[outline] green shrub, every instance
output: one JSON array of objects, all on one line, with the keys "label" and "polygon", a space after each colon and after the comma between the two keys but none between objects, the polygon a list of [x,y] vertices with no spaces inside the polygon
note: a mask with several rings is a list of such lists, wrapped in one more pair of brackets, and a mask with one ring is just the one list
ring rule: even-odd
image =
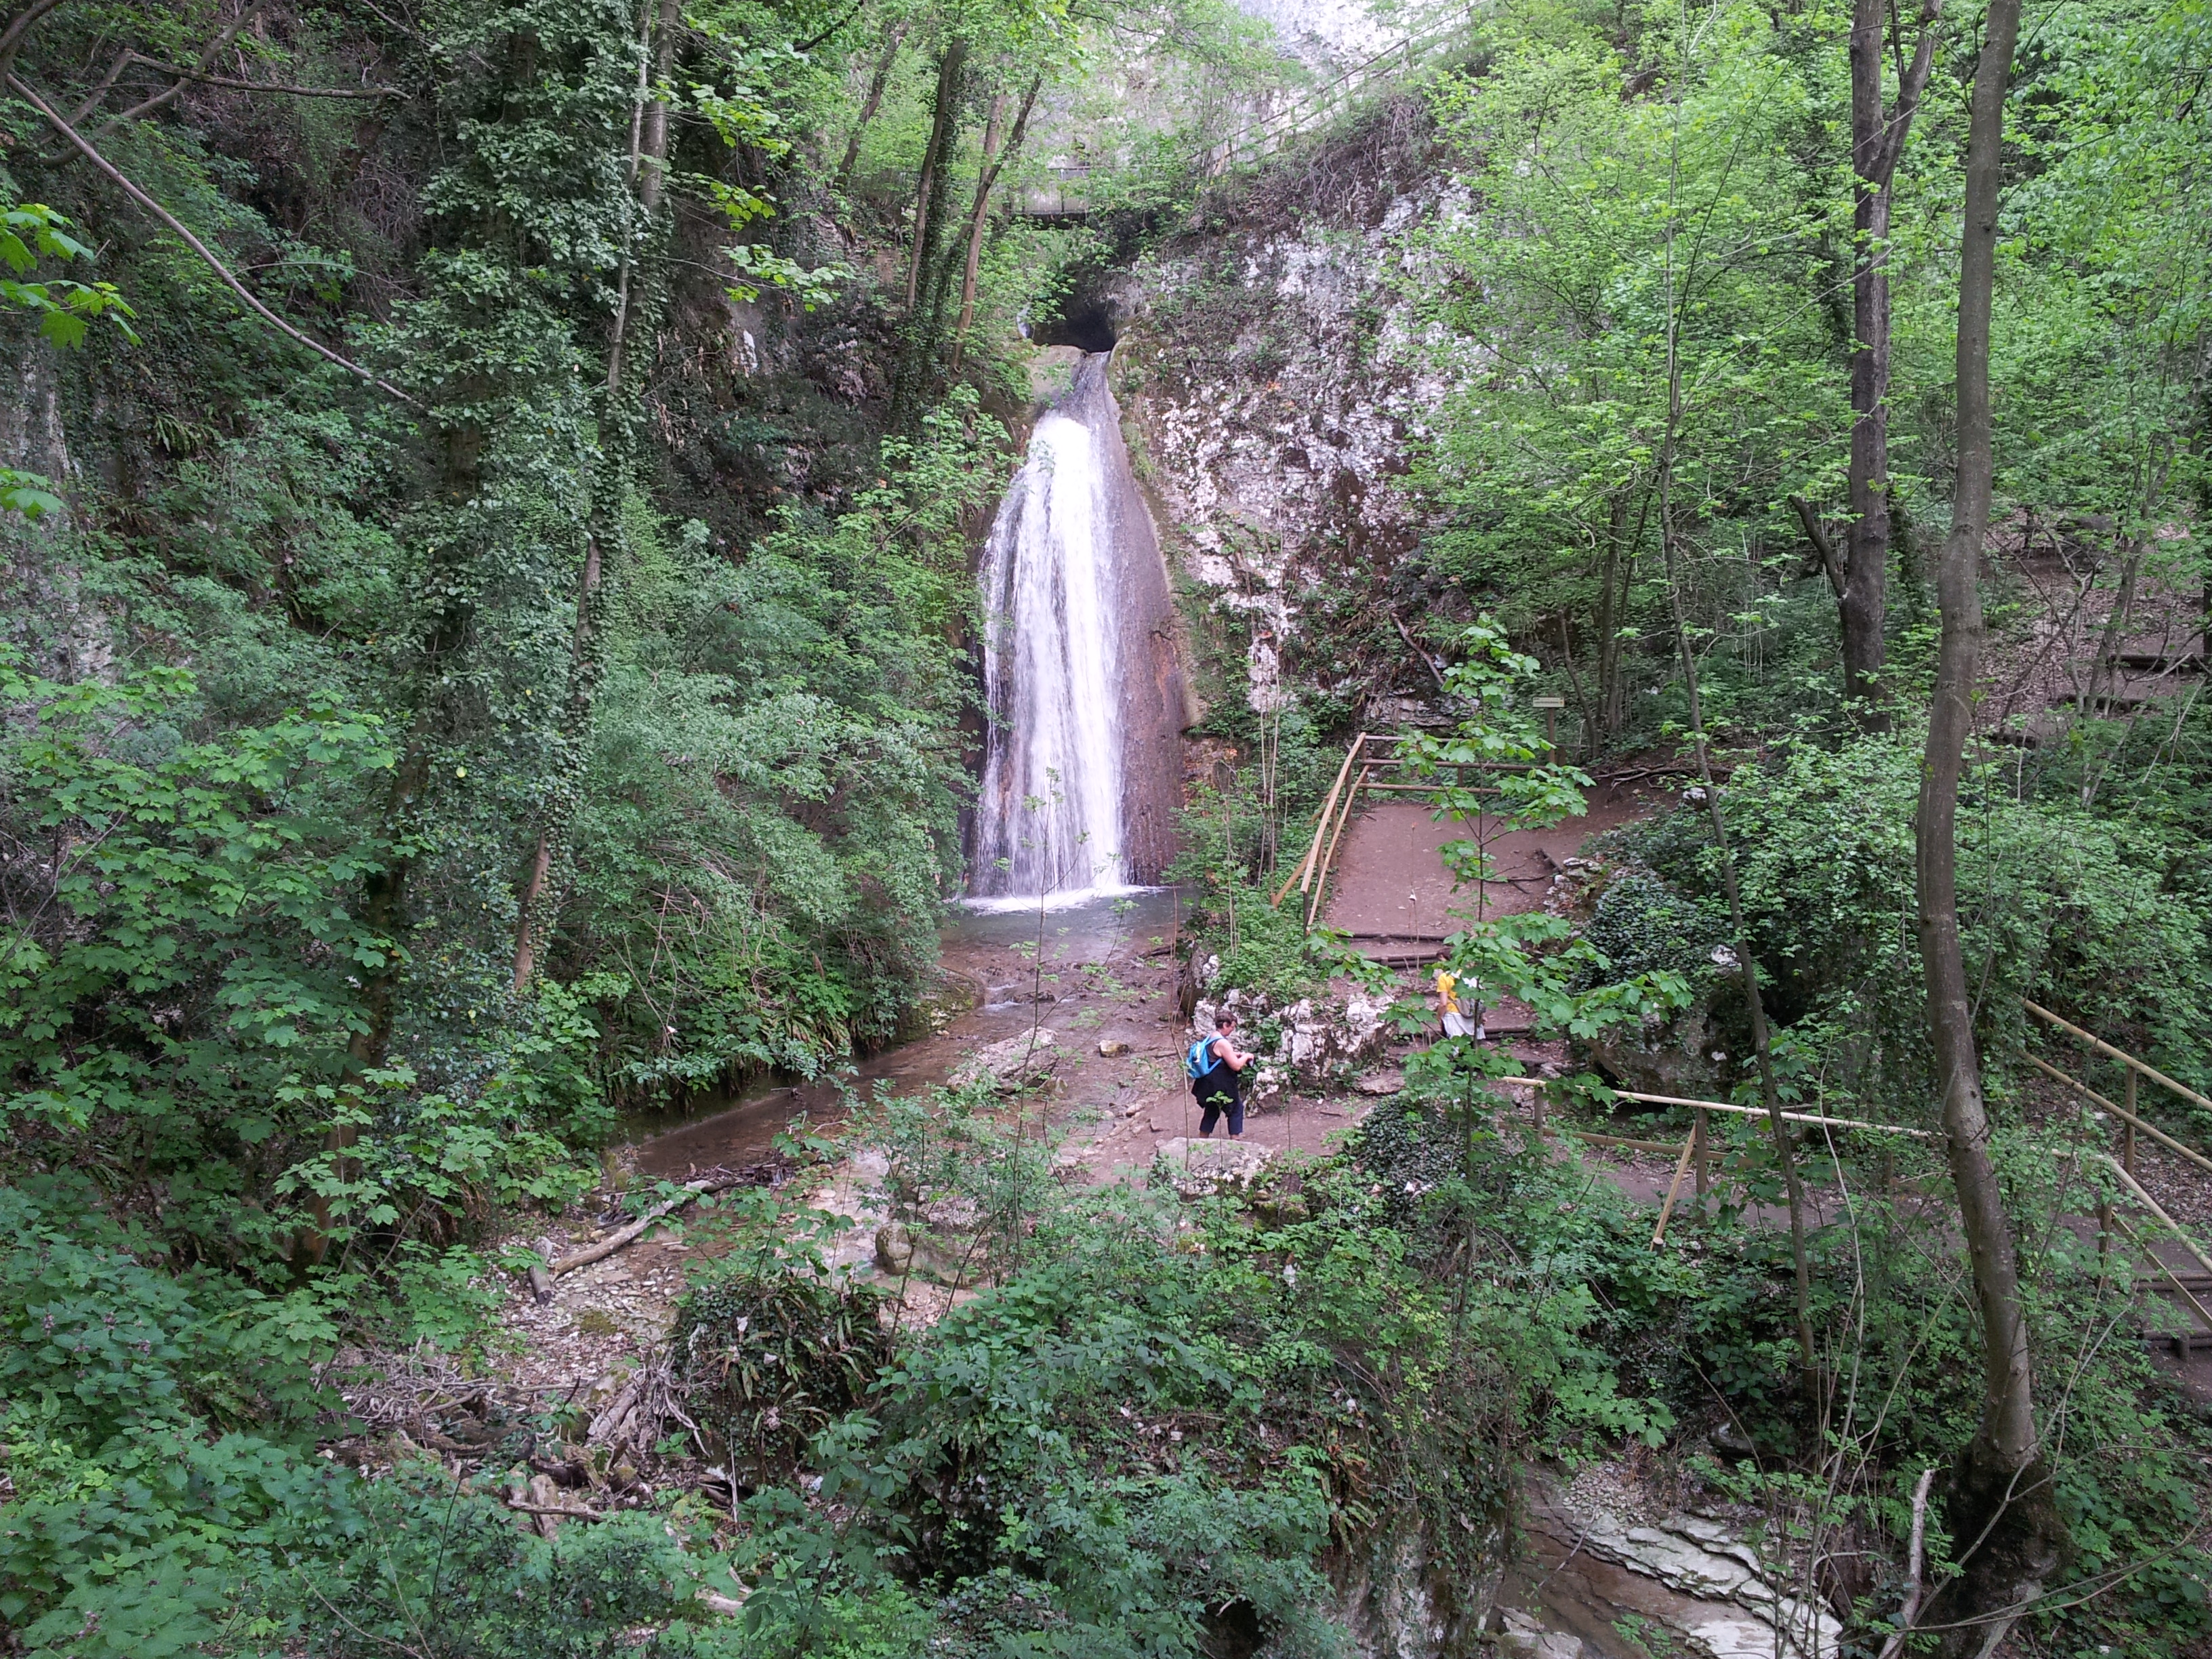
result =
[{"label": "green shrub", "polygon": [[815,1436],[861,1402],[890,1352],[891,1342],[881,1319],[884,1296],[866,1285],[840,1282],[815,1260],[763,1261],[750,1254],[709,1264],[696,1275],[679,1306],[670,1342],[688,1391],[688,1408],[735,1476],[757,1486],[789,1474]]},{"label": "green shrub", "polygon": [[1715,916],[1680,896],[1648,872],[1630,866],[1613,872],[1604,886],[1582,937],[1607,960],[1602,976],[1607,983],[1654,971],[1672,970],[1693,980],[1711,978],[1715,967],[1714,952],[1727,946],[1725,916]]}]

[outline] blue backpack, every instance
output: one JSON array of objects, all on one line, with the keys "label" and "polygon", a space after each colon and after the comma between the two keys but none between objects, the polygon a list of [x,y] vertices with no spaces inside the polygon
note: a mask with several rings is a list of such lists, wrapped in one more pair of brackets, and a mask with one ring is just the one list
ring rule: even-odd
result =
[{"label": "blue backpack", "polygon": [[1216,1039],[1216,1036],[1207,1036],[1194,1042],[1187,1051],[1184,1059],[1187,1078],[1193,1082],[1200,1081],[1223,1063],[1212,1052],[1212,1046]]}]

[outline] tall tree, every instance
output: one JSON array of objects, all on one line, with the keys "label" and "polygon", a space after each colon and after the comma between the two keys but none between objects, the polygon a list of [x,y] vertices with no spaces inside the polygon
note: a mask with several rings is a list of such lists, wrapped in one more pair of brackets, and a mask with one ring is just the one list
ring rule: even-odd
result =
[{"label": "tall tree", "polygon": [[1960,1203],[1983,1333],[1984,1394],[1978,1429],[1954,1468],[1948,1513],[1960,1574],[1933,1602],[1946,1654],[1988,1653],[2037,1595],[2066,1538],[2035,1421],[2030,1359],[2014,1243],[1993,1161],[1959,924],[1955,827],[1960,779],[1984,636],[1978,572],[1991,507],[1993,459],[1989,368],[2003,107],[2018,27],[2020,0],[1991,0],[1971,101],[1956,348],[1957,465],[1953,515],[1936,576],[1942,630],[1916,824],[1919,938],[1950,1170]]},{"label": "tall tree", "polygon": [[994,99],[988,121],[981,161],[968,228],[959,313],[956,326],[951,368],[957,374],[962,362],[974,316],[981,252],[992,191],[1005,167],[1018,155],[1044,76],[1040,73],[1031,78],[1002,150],[1000,141],[1006,97],[1003,94]]},{"label": "tall tree", "polygon": [[933,106],[933,120],[918,178],[913,240],[904,298],[909,311],[916,305],[922,293],[922,280],[942,218],[942,202],[957,123],[968,43],[957,36],[945,46],[941,55]]},{"label": "tall tree", "polygon": [[1887,407],[1891,351],[1891,310],[1887,261],[1895,173],[1929,71],[1941,0],[1923,0],[1912,58],[1905,64],[1901,31],[1896,41],[1898,88],[1894,108],[1885,108],[1887,29],[1896,13],[1884,0],[1855,0],[1850,46],[1854,190],[1853,326],[1850,382],[1853,422],[1848,479],[1849,525],[1844,558],[1834,559],[1808,516],[1807,525],[1838,588],[1846,696],[1858,704],[1863,725],[1879,728],[1887,723],[1878,697],[1885,659],[1886,580],[1891,529],[1887,462]]},{"label": "tall tree", "polygon": [[879,109],[908,27],[902,22],[890,28],[871,79],[864,101],[857,115],[842,158],[830,186],[833,194],[842,197],[857,162],[864,133]]},{"label": "tall tree", "polygon": [[[588,750],[596,696],[604,667],[601,586],[609,548],[621,543],[622,501],[636,418],[634,399],[625,398],[625,340],[635,301],[637,255],[661,204],[670,133],[668,88],[683,19],[679,0],[659,0],[637,46],[638,78],[631,111],[629,152],[623,177],[638,206],[623,248],[598,404],[600,451],[578,581],[575,618],[571,635],[566,720],[569,769],[580,777]],[[518,995],[529,986],[550,921],[547,890],[557,860],[564,849],[580,804],[580,787],[556,789],[542,819],[518,898],[511,985]]]}]

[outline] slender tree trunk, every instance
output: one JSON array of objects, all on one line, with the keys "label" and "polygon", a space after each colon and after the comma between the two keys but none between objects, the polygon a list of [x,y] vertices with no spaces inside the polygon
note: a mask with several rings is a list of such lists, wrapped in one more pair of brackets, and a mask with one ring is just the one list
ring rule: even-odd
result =
[{"label": "slender tree trunk", "polygon": [[918,179],[912,249],[904,299],[910,312],[920,299],[930,243],[932,206],[940,171],[949,165],[948,151],[966,51],[966,41],[957,38],[947,45],[941,57],[933,106],[933,118]]},{"label": "slender tree trunk", "polygon": [[[413,862],[406,854],[397,853],[364,881],[360,920],[383,942],[380,959],[362,975],[362,1006],[366,1024],[349,1039],[346,1060],[347,1080],[339,1095],[342,1110],[359,1106],[365,1073],[383,1063],[394,1027],[397,989],[407,957],[399,937],[404,927],[405,896]],[[408,838],[397,830],[414,817],[428,780],[428,749],[419,721],[404,750],[386,799],[383,819],[392,829],[386,843],[397,847]],[[326,1256],[333,1216],[329,1197],[317,1192],[307,1200],[312,1223],[295,1237],[291,1255],[295,1272],[320,1265]],[[352,1160],[346,1156],[358,1141],[358,1127],[350,1121],[339,1121],[325,1131],[324,1150],[336,1155],[333,1173],[343,1182],[353,1178]]]},{"label": "slender tree trunk", "polygon": [[1918,930],[1950,1170],[1960,1203],[1983,1333],[1984,1389],[1978,1428],[1954,1468],[1948,1516],[1960,1575],[1936,1599],[1931,1622],[1945,1626],[1942,1650],[1951,1656],[1988,1652],[2039,1592],[2065,1541],[2033,1416],[2030,1362],[2014,1240],[1989,1148],[1990,1139],[1957,908],[1955,826],[1960,778],[1983,638],[1978,571],[1991,504],[1993,456],[1988,374],[2003,104],[2018,29],[2020,0],[1991,0],[1971,101],[1957,344],[1958,463],[1952,521],[1936,574],[1942,634],[1916,823]]},{"label": "slender tree trunk", "polygon": [[[681,22],[681,0],[658,0],[658,21],[647,24],[641,51],[626,175],[647,217],[650,216],[659,199],[668,138],[668,106],[663,96],[647,97],[650,70],[658,70],[658,81],[665,83],[672,70],[676,32]],[[620,385],[623,369],[625,338],[632,303],[634,259],[626,249],[619,270],[616,309],[611,330],[605,388],[611,396]],[[659,45],[657,53],[653,49],[656,29]]]},{"label": "slender tree trunk", "polygon": [[1042,76],[1034,78],[1024,97],[1001,156],[999,150],[999,130],[1005,101],[1003,94],[994,100],[985,134],[982,163],[969,220],[960,303],[950,369],[957,374],[963,357],[966,338],[973,320],[979,270],[991,191],[1005,165],[1018,153],[1028,120],[1042,85]]},{"label": "slender tree trunk", "polygon": [[658,89],[672,78],[678,36],[683,27],[682,0],[659,0],[654,59],[656,88],[654,95],[646,107],[641,139],[635,143],[631,169],[641,202],[647,216],[658,210],[663,195],[670,143],[670,106]]},{"label": "slender tree trunk", "polygon": [[1627,529],[1627,501],[1624,496],[1613,526],[1613,550],[1607,559],[1606,590],[1601,599],[1602,617],[1599,649],[1604,724],[1608,736],[1625,725],[1627,698],[1622,635],[1627,622],[1629,593],[1633,577],[1637,550],[1640,546],[1656,492],[1647,489],[1638,507],[1632,531]]},{"label": "slender tree trunk", "polygon": [[906,25],[902,23],[892,28],[874,71],[842,158],[831,182],[831,195],[842,196],[855,167],[864,131],[878,110],[906,32]]},{"label": "slender tree trunk", "polygon": [[[2130,615],[2136,595],[2142,566],[2150,544],[2148,536],[2130,538],[2123,556],[2120,584],[2089,665],[2087,682],[2077,708],[2081,718],[2107,716],[2111,709],[2104,705],[2105,688],[2108,682],[2116,693],[2122,679],[2118,659],[2124,648]],[[2087,807],[2093,784],[2086,774],[2083,783],[2084,804]]]},{"label": "slender tree trunk", "polygon": [[1809,1261],[1804,1231],[1802,1188],[1772,1066],[1770,1036],[1756,962],[1743,912],[1734,857],[1711,770],[1695,659],[1686,628],[1678,537],[1673,513],[1672,476],[1674,447],[1683,421],[1683,370],[1680,356],[1680,315],[1674,236],[1680,109],[1678,100],[1673,111],[1677,130],[1670,155],[1666,279],[1667,318],[1665,343],[1668,413],[1654,480],[1661,546],[1679,658],[1685,681],[1690,725],[1743,981],[1757,1065],[1778,1162],[1784,1180],[1796,1280],[1795,1312],[1802,1377],[1811,1408],[1820,1410],[1820,1395],[1810,1312]]},{"label": "slender tree trunk", "polygon": [[[624,258],[616,314],[611,325],[605,377],[600,392],[602,459],[597,468],[579,583],[567,703],[563,715],[568,749],[565,787],[544,811],[520,892],[511,983],[519,996],[534,975],[541,940],[550,924],[548,895],[556,857],[571,827],[587,754],[601,663],[598,614],[600,609],[605,546],[620,538],[620,497],[632,445],[623,396],[625,334],[635,302],[632,260]],[[641,77],[629,173],[642,212],[649,220],[660,204],[670,126],[666,100],[656,95],[647,101]],[[681,0],[658,0],[654,60],[659,82],[670,78],[682,18]]]},{"label": "slender tree trunk", "polygon": [[1886,398],[1890,356],[1890,305],[1883,251],[1890,209],[1890,192],[1880,181],[1884,136],[1883,82],[1886,9],[1882,0],[1855,0],[1849,51],[1852,90],[1852,135],[1855,180],[1853,303],[1854,345],[1850,361],[1850,392],[1854,415],[1848,473],[1846,550],[1838,598],[1845,696],[1857,705],[1861,726],[1880,730],[1888,717],[1877,699],[1886,654],[1884,633],[1888,532]]},{"label": "slender tree trunk", "polygon": [[1595,622],[1597,660],[1598,724],[1593,729],[1594,743],[1609,738],[1614,729],[1613,689],[1617,658],[1616,626],[1613,592],[1618,568],[1621,560],[1621,539],[1626,526],[1628,502],[1625,493],[1616,497],[1611,507],[1605,550],[1600,570],[1600,586]]},{"label": "slender tree trunk", "polygon": [[1771,1036],[1752,945],[1741,903],[1736,867],[1711,764],[1708,737],[1703,724],[1699,684],[1683,611],[1668,505],[1662,501],[1661,538],[1666,556],[1678,654],[1684,674],[1692,737],[1729,915],[1739,970],[1742,976],[1762,1097],[1778,1165],[1784,1176],[1795,1275],[1794,1313],[1802,1382],[1809,1407],[1818,1412],[1822,1398],[1810,1310],[1809,1255],[1805,1235],[1803,1189],[1772,1064]]},{"label": "slender tree trunk", "polygon": [[1885,23],[1891,12],[1884,0],[1854,0],[1850,48],[1855,189],[1851,396],[1854,416],[1848,474],[1849,529],[1838,599],[1846,697],[1857,706],[1857,720],[1864,730],[1886,729],[1888,721],[1880,683],[1886,662],[1887,577],[1891,526],[1887,453],[1887,395],[1890,378],[1891,306],[1887,266],[1895,167],[1911,127],[1932,58],[1936,3],[1923,7],[1914,62],[1902,71],[1894,112],[1884,109]]}]

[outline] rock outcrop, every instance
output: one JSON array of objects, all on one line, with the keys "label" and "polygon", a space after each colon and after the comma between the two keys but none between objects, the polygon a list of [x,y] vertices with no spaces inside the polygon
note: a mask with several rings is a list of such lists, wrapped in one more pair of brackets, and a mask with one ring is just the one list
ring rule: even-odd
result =
[{"label": "rock outcrop", "polygon": [[1026,1032],[981,1048],[951,1073],[949,1082],[957,1088],[987,1079],[1000,1090],[1013,1090],[1030,1085],[1054,1073],[1062,1056],[1054,1031],[1041,1025],[1034,1033]]},{"label": "rock outcrop", "polygon": [[1405,696],[1425,708],[1428,676],[1395,684],[1413,659],[1386,626],[1362,650],[1319,647],[1317,605],[1389,587],[1430,524],[1425,507],[1397,484],[1426,431],[1425,421],[1456,380],[1419,316],[1416,228],[1437,216],[1466,209],[1437,161],[1426,115],[1411,102],[1386,110],[1358,134],[1310,159],[1306,177],[1290,166],[1120,278],[1106,296],[1119,333],[1114,372],[1131,454],[1186,591],[1212,613],[1204,628],[1229,671],[1229,653],[1242,651],[1245,696],[1256,711],[1279,707],[1287,675],[1389,716]]},{"label": "rock outcrop", "polygon": [[[1248,1073],[1243,1092],[1248,1100],[1265,1100],[1288,1086],[1316,1087],[1346,1085],[1360,1068],[1383,1055],[1390,1036],[1383,1023],[1388,1001],[1348,987],[1333,986],[1328,994],[1281,1003],[1261,992],[1239,988],[1203,998],[1196,1003],[1193,1027],[1199,1034],[1213,1031],[1223,1012],[1233,1012],[1238,1022],[1237,1041],[1260,1059],[1255,1073]],[[1264,1033],[1272,1029],[1276,1034],[1272,1043],[1263,1046]]]}]

